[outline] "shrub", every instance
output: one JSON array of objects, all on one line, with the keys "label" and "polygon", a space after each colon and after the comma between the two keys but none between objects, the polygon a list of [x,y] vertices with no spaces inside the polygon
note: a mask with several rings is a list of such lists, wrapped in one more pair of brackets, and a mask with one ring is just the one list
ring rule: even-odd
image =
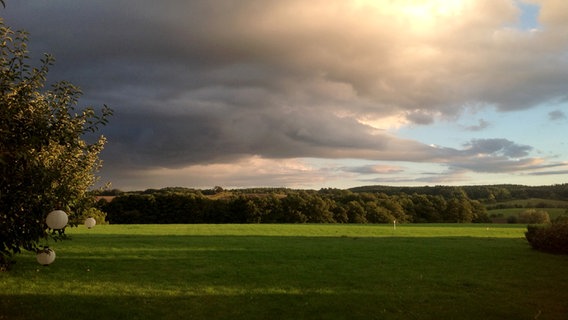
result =
[{"label": "shrub", "polygon": [[525,236],[531,246],[537,250],[551,253],[568,254],[568,220],[564,219],[557,219],[553,223],[545,225],[528,225]]},{"label": "shrub", "polygon": [[99,209],[95,208],[96,207],[92,207],[87,209],[79,216],[75,217],[73,217],[72,222],[75,224],[83,224],[86,218],[94,218],[97,224],[99,225],[103,224],[107,224],[106,217],[107,214]]},{"label": "shrub", "polygon": [[527,209],[519,214],[519,223],[536,224],[541,224],[550,223],[550,218],[548,212],[543,210],[529,209]]}]

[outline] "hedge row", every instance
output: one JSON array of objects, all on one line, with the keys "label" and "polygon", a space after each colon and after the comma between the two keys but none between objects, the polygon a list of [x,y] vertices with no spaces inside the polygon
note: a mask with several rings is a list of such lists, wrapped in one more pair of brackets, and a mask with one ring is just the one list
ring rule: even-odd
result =
[{"label": "hedge row", "polygon": [[568,219],[561,219],[553,222],[554,223],[543,225],[529,225],[525,234],[525,237],[533,248],[540,251],[559,254],[568,254]]}]

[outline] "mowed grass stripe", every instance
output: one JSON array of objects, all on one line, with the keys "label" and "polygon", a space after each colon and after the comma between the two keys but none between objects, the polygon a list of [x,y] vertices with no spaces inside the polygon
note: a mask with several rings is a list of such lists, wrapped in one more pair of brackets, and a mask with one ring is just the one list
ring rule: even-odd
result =
[{"label": "mowed grass stripe", "polygon": [[382,225],[155,225],[133,226],[108,225],[89,230],[83,227],[69,230],[74,240],[52,244],[57,253],[57,261],[49,267],[38,266],[32,255],[21,255],[14,271],[0,275],[0,319],[35,319],[48,312],[50,319],[78,318],[175,319],[371,319],[534,319],[563,319],[568,313],[568,292],[567,257],[544,254],[531,249],[522,237],[524,230],[522,226],[470,225],[402,225],[397,227]]},{"label": "mowed grass stripe", "polygon": [[85,234],[114,235],[146,235],[221,236],[281,236],[332,237],[342,236],[351,237],[445,237],[453,236],[466,237],[522,238],[527,227],[523,225],[498,224],[395,224],[384,225],[360,224],[194,224],[173,224],[169,225],[106,225],[96,226],[93,230],[82,227],[68,229],[68,234],[73,235]]}]

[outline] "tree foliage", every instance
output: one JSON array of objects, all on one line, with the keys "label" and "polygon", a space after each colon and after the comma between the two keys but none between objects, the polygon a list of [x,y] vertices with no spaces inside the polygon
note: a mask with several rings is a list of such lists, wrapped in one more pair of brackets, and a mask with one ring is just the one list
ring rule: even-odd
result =
[{"label": "tree foliage", "polygon": [[12,255],[23,250],[37,250],[40,240],[48,237],[49,231],[44,223],[45,217],[51,210],[60,209],[72,214],[80,215],[91,203],[87,190],[95,181],[95,174],[102,162],[97,158],[105,143],[105,137],[89,137],[104,125],[112,112],[105,106],[99,116],[92,108],[77,109],[77,103],[82,91],[68,82],[58,82],[46,89],[48,70],[55,60],[49,55],[45,55],[39,67],[31,67],[28,63],[29,58],[27,49],[28,35],[25,31],[13,31],[0,20],[0,205],[0,267],[6,267]]},{"label": "tree foliage", "polygon": [[127,194],[116,196],[110,203],[102,204],[101,209],[106,212],[110,223],[130,224],[161,223],[391,223],[395,220],[400,223],[419,222],[488,222],[488,216],[485,207],[475,200],[471,200],[463,193],[448,193],[447,198],[440,195],[426,195],[412,194],[389,195],[382,193],[355,193],[349,190],[323,189],[319,191],[307,190],[278,190],[274,192],[249,194],[237,193],[230,197],[221,199],[205,196],[200,192],[193,191],[161,192]]},{"label": "tree foliage", "polygon": [[[537,198],[557,200],[560,206],[568,199],[568,183],[548,186],[494,185],[480,186],[441,186],[409,187],[371,186],[348,189],[295,190],[284,188],[257,188],[230,190],[224,190],[221,197],[210,190],[201,190],[182,188],[149,189],[144,191],[123,193],[119,190],[108,191],[106,195],[116,196],[111,203],[103,205],[101,209],[108,213],[108,220],[112,223],[217,223],[226,222],[249,223],[390,223],[394,220],[400,223],[477,223],[490,222],[486,207],[501,205],[495,201],[507,201]],[[532,210],[523,214],[523,223],[540,223],[549,221],[548,214],[541,210]],[[145,197],[164,198],[169,194],[177,194],[177,201],[187,203],[171,211],[171,205],[162,205],[168,201],[149,203]],[[538,209],[554,205],[554,201],[547,203],[537,203]],[[155,212],[160,212],[158,220]]]}]

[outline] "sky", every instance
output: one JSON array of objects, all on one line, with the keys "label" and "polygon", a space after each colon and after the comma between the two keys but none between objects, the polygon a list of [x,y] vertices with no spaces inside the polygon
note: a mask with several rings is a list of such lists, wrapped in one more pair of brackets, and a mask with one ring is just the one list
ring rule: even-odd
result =
[{"label": "sky", "polygon": [[100,108],[104,103],[115,110],[109,124],[99,131],[109,140],[101,156],[104,162],[98,185],[109,183],[112,189],[133,190],[168,187],[212,188],[281,187],[306,189],[343,188],[376,184],[397,186],[511,184],[540,185],[567,183],[568,165],[568,0],[310,0],[110,0],[88,1],[64,0],[8,0],[0,15],[8,26],[30,32],[29,50],[36,65],[44,52],[54,55],[57,63],[50,69],[49,81],[67,80],[84,90],[79,105]]}]

